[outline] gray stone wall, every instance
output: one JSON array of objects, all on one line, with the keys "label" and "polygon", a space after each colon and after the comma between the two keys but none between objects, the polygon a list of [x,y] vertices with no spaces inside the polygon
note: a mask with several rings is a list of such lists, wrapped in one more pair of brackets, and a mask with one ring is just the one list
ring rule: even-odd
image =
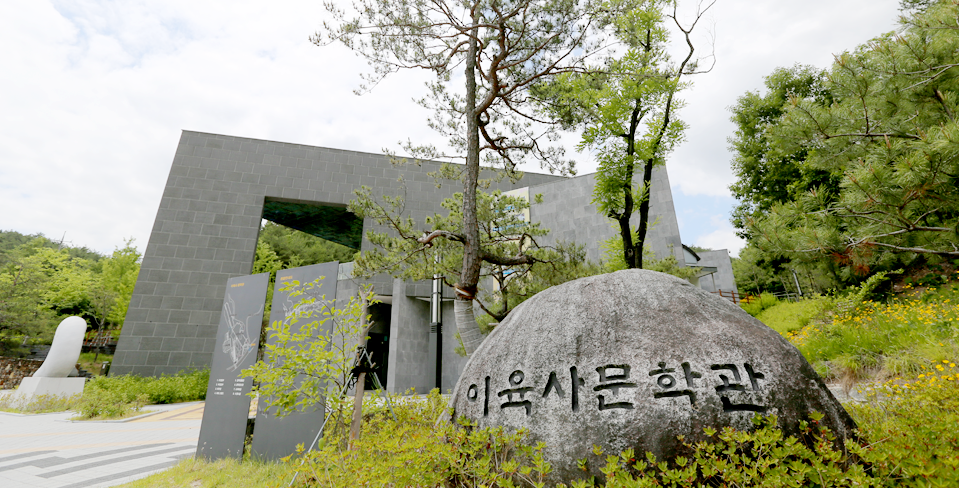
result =
[{"label": "gray stone wall", "polygon": [[[429,173],[438,169],[440,163],[428,161],[395,165],[383,155],[185,131],[177,148],[114,359],[112,374],[169,375],[185,368],[210,365],[226,282],[231,277],[250,274],[265,200],[275,200],[344,207],[362,185],[373,188],[376,195],[405,196],[405,213],[421,224],[426,216],[442,211],[440,202],[461,189],[459,182],[448,182],[438,188]],[[543,203],[531,205],[531,218],[552,231],[546,243],[564,240],[586,245],[589,259],[599,262],[602,242],[615,233],[610,220],[597,214],[592,201],[593,175],[570,178],[528,173],[516,185],[503,180],[492,187],[505,191],[529,186],[530,195],[543,194]],[[378,276],[368,281],[379,295],[392,296],[388,389],[401,393],[410,387],[424,392],[434,383],[425,358],[429,334],[428,302],[413,297],[428,297],[431,285],[427,282],[397,284],[389,276]],[[653,177],[650,220],[657,223],[649,229],[648,242],[659,257],[667,255],[670,244],[682,263],[681,241],[665,168],[657,168]],[[444,390],[453,386],[466,359],[454,354],[456,329],[451,303],[444,306]],[[337,298],[342,301],[357,291],[360,281],[339,277]],[[360,248],[367,250],[372,245],[364,238]],[[366,220],[363,232],[373,228]]]},{"label": "gray stone wall", "polygon": [[[227,278],[250,274],[265,198],[343,206],[352,199],[354,190],[364,185],[375,188],[378,194],[406,195],[406,212],[418,222],[439,209],[439,202],[460,189],[456,181],[438,188],[428,173],[439,168],[436,162],[395,166],[383,155],[186,131],[182,133],[173,161],[115,355],[112,374],[133,373],[152,376],[210,364]],[[501,182],[494,186],[506,190],[557,180],[557,176],[527,174],[519,185]],[[379,294],[392,294],[390,280],[373,280]],[[405,179],[402,184],[397,181],[401,173]]]},{"label": "gray stone wall", "polygon": [[728,292],[732,291],[738,294],[738,290],[733,273],[731,263],[731,259],[726,249],[718,250],[698,252],[700,260],[697,264],[704,267],[716,267],[718,271],[711,275],[700,277],[700,287],[708,291],[712,292],[720,290],[724,292]]},{"label": "gray stone wall", "polygon": [[[554,244],[561,241],[586,245],[587,257],[590,261],[599,262],[603,255],[602,242],[619,233],[618,227],[614,228],[614,221],[598,213],[592,194],[595,183],[595,173],[529,187],[531,200],[538,194],[543,195],[542,204],[531,203],[531,220],[539,223],[551,232],[543,242]],[[660,166],[654,169],[651,185],[650,210],[649,218],[650,226],[647,232],[647,242],[659,260],[668,256],[671,248],[681,266],[684,261],[678,223],[675,212],[666,167]],[[638,212],[632,218],[634,227],[638,221]]]},{"label": "gray stone wall", "polygon": [[419,394],[430,390],[433,380],[428,370],[429,326],[429,303],[407,295],[407,283],[397,278],[393,287],[389,345],[389,359],[390,365],[388,370],[387,389],[395,393],[404,393],[414,387]]},{"label": "gray stone wall", "polygon": [[38,360],[6,357],[0,357],[0,390],[7,389],[14,389],[19,385],[23,378],[31,376],[39,369],[43,362],[42,360]]}]

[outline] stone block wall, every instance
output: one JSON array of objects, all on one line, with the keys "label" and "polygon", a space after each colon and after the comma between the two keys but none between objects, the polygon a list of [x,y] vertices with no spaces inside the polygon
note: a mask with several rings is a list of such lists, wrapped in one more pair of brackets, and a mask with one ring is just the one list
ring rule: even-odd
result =
[{"label": "stone block wall", "polygon": [[[384,155],[194,132],[184,131],[177,148],[114,358],[111,374],[132,373],[149,376],[172,374],[186,368],[210,365],[227,279],[250,273],[265,199],[344,207],[362,185],[371,187],[377,195],[405,196],[405,213],[421,224],[425,217],[441,210],[440,202],[462,188],[457,181],[438,187],[429,173],[438,169],[440,163],[426,161],[416,164],[395,165]],[[493,187],[505,190],[537,185],[560,178],[555,176],[527,173],[520,183],[498,182]],[[372,279],[378,294],[391,295],[392,280]],[[429,293],[428,284],[414,284],[412,288]],[[364,222],[364,232],[372,227],[370,222]],[[371,245],[364,239],[362,249]]]},{"label": "stone block wall", "polygon": [[[542,204],[531,203],[530,214],[531,220],[539,223],[551,233],[540,241],[551,245],[559,241],[572,242],[586,246],[587,258],[597,264],[603,256],[602,243],[619,232],[613,227],[614,221],[598,213],[596,204],[592,203],[595,173],[577,177],[551,182],[529,188],[530,199],[535,201],[535,194],[543,195]],[[650,226],[647,231],[647,243],[658,259],[668,256],[672,247],[672,253],[680,264],[684,263],[682,244],[669,181],[665,166],[659,166],[654,169],[651,184],[649,222]],[[638,209],[632,220],[634,227],[638,221]]]},{"label": "stone block wall", "polygon": [[700,278],[700,287],[708,291],[713,292],[721,290],[724,292],[739,292],[735,282],[735,278],[732,271],[731,260],[728,250],[722,249],[723,250],[706,251],[698,252],[700,259],[698,265],[706,267],[717,267],[717,272]]},{"label": "stone block wall", "polygon": [[23,359],[17,358],[0,357],[0,389],[11,389],[16,388],[24,377],[29,377],[39,369],[43,362],[42,360]]}]

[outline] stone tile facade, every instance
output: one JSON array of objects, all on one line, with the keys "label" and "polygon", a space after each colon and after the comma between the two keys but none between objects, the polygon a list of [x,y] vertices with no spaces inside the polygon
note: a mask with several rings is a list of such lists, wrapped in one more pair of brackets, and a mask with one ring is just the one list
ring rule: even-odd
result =
[{"label": "stone tile facade", "polygon": [[[542,194],[542,204],[531,204],[531,220],[538,222],[545,228],[550,229],[550,233],[543,242],[553,244],[560,241],[575,242],[586,246],[587,259],[597,263],[603,258],[601,244],[619,232],[613,220],[602,218],[598,213],[596,205],[592,203],[595,174],[589,174],[530,187],[530,198],[537,194]],[[653,191],[651,195],[649,221],[651,225],[647,231],[647,243],[659,259],[666,257],[672,251],[680,264],[684,262],[678,222],[676,217],[666,167],[660,166],[654,169],[651,184]]]},{"label": "stone tile facade", "polygon": [[[428,161],[395,165],[383,155],[185,131],[177,148],[112,365],[111,374],[160,375],[210,365],[227,279],[251,273],[264,203],[274,201],[345,208],[359,187],[371,187],[376,195],[405,196],[405,213],[418,222],[441,209],[440,202],[461,189],[458,183],[443,184],[439,189],[429,173],[438,169],[440,163]],[[530,217],[552,231],[546,242],[573,241],[586,246],[588,258],[597,262],[601,257],[601,243],[615,233],[610,220],[598,215],[592,201],[593,174],[573,178],[527,173],[517,185],[503,180],[492,187],[505,191],[528,187],[530,196],[543,195],[542,203],[531,205]],[[365,281],[391,303],[387,389],[397,392],[431,389],[433,376],[428,370],[429,326],[429,282],[407,283],[384,276]],[[672,250],[683,263],[682,246],[665,167],[654,172],[650,219],[657,223],[649,230],[650,245],[660,258]],[[466,360],[453,352],[457,344],[451,303],[444,303],[443,365],[442,388],[452,389]],[[341,268],[336,297],[342,302],[355,293],[361,284]],[[364,238],[360,248],[366,250],[372,245]],[[372,228],[368,220],[363,225],[364,233]]]},{"label": "stone tile facade", "polygon": [[[326,148],[184,131],[173,161],[114,358],[112,374],[169,375],[188,367],[201,367],[210,363],[227,279],[251,272],[264,200],[273,199],[344,207],[361,186],[372,187],[376,194],[406,194],[406,212],[419,222],[439,209],[439,203],[460,189],[456,183],[439,187],[428,173],[439,169],[439,162],[393,165],[387,156]],[[506,190],[558,180],[556,176],[527,174],[521,184],[499,183],[494,186]],[[384,278],[373,282],[378,293],[392,295],[392,280]],[[429,284],[411,284],[411,293],[428,294]],[[371,244],[364,240],[363,249]]]}]

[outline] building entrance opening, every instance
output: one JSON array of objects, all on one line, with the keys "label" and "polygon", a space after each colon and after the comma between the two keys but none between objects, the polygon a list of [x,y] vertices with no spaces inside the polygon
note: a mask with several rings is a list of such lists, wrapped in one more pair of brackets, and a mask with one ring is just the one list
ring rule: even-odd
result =
[{"label": "building entrance opening", "polygon": [[264,202],[262,218],[273,222],[350,248],[357,252],[360,248],[363,229],[363,221],[355,215],[348,211],[345,205],[334,205],[316,202],[307,202],[266,197]]},{"label": "building entrance opening", "polygon": [[[384,389],[387,388],[387,379],[389,356],[389,343],[390,319],[392,308],[389,303],[376,303],[370,305],[369,312],[373,325],[368,334],[367,349],[374,364],[374,370]],[[366,376],[365,388],[371,390],[375,387],[370,376]]]}]

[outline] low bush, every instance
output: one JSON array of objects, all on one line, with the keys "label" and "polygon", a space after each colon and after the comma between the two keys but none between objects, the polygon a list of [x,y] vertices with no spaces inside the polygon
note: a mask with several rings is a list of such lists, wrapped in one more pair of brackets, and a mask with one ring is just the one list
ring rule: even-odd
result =
[{"label": "low bush", "polygon": [[762,293],[758,299],[754,299],[747,302],[745,301],[740,302],[740,307],[752,316],[757,317],[762,311],[772,307],[779,303],[778,299],[771,293]]},{"label": "low bush", "polygon": [[[822,415],[802,424],[808,442],[804,443],[793,437],[785,437],[776,426],[776,416],[762,417],[758,415],[754,418],[755,430],[749,433],[725,427],[721,432],[708,428],[703,430],[712,439],[694,444],[683,443],[694,453],[691,457],[678,457],[669,461],[659,461],[650,452],[637,458],[631,449],[606,458],[607,464],[600,469],[606,477],[602,486],[608,488],[645,487],[768,487],[830,486],[835,487],[872,486],[872,480],[863,465],[849,461],[843,453],[834,448],[834,436],[829,430],[821,427],[817,421]],[[571,483],[572,488],[584,488],[596,486],[592,480],[581,480]],[[597,455],[602,455],[602,450],[594,447]]]},{"label": "low bush", "polygon": [[170,376],[162,376],[158,378],[127,375],[108,377],[95,377],[87,383],[81,399],[74,408],[79,414],[78,419],[89,420],[127,417],[136,413],[146,404],[178,403],[205,399],[209,375],[209,370],[197,370]]},{"label": "low bush", "polygon": [[395,417],[387,409],[379,408],[366,415],[360,438],[352,442],[348,440],[348,415],[341,416],[342,421],[329,425],[318,449],[288,460],[301,485],[314,486],[510,486],[540,483],[549,470],[541,455],[542,446],[528,446],[525,432],[509,433],[499,429],[478,429],[466,424],[455,425],[436,421],[446,414],[446,401],[435,390],[423,399],[408,398],[400,400],[394,397],[393,410]]},{"label": "low bush", "polygon": [[103,390],[113,392],[132,402],[141,395],[145,395],[149,404],[160,404],[175,403],[204,400],[209,380],[209,369],[186,371],[173,376],[162,376],[157,378],[128,375],[101,377],[94,378],[87,383],[86,390]]},{"label": "low bush", "polygon": [[132,399],[128,399],[127,396],[117,391],[98,389],[90,389],[84,393],[75,408],[79,415],[74,419],[81,420],[91,420],[123,418],[138,413],[148,400],[148,396],[144,394],[138,395]]},{"label": "low bush", "polygon": [[129,375],[106,377],[95,377],[86,383],[83,394],[66,398],[54,395],[41,395],[29,403],[15,402],[13,395],[0,396],[0,410],[12,411],[22,413],[43,413],[73,410],[79,412],[78,419],[97,419],[126,417],[139,411],[141,407],[147,404],[162,404],[204,400],[209,379],[209,369],[181,373],[173,376],[162,376],[158,378],[133,376]]}]

